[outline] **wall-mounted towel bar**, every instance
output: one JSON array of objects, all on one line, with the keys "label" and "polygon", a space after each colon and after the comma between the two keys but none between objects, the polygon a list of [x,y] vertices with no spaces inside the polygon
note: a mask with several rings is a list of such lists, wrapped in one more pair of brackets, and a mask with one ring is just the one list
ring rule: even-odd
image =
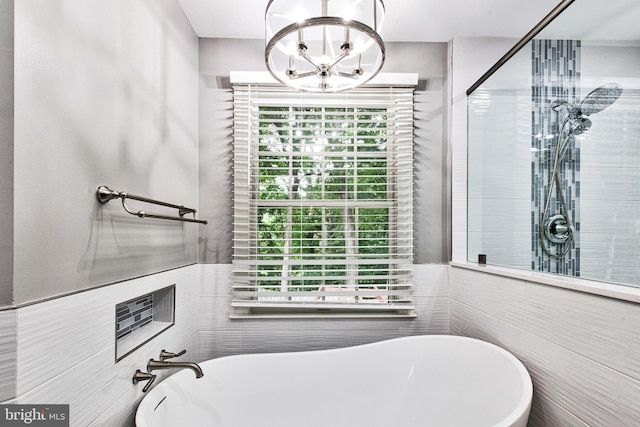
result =
[{"label": "wall-mounted towel bar", "polygon": [[[103,205],[113,199],[119,198],[122,200],[122,204],[126,212],[141,218],[151,218],[171,220],[186,222],[190,222],[203,224],[207,224],[207,220],[201,220],[195,219],[196,210],[182,206],[159,201],[123,192],[112,190],[106,186],[102,185],[97,188],[96,195],[97,198]],[[136,212],[129,209],[125,202],[127,198],[130,199],[177,209],[180,216],[172,216],[149,213],[141,210]],[[184,215],[189,213],[194,215],[193,219],[184,217]]]}]

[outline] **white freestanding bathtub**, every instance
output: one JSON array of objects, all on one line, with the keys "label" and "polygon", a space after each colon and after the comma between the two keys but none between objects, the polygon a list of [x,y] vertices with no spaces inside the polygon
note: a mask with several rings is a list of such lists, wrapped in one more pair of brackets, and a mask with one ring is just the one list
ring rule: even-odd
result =
[{"label": "white freestanding bathtub", "polygon": [[288,353],[238,355],[209,360],[200,364],[205,376],[196,380],[193,370],[181,370],[154,387],[142,400],[136,414],[137,427],[191,426],[258,427],[376,427],[430,426],[439,427],[526,426],[532,398],[532,384],[527,371],[517,358],[497,346],[475,339],[453,336],[432,335],[400,338],[341,349]]}]

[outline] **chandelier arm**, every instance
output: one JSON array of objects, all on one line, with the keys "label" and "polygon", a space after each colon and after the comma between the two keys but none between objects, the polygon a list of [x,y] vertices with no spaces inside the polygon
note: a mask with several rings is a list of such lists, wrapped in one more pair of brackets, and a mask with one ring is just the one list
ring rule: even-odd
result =
[{"label": "chandelier arm", "polygon": [[317,69],[318,67],[319,69],[319,64],[317,64],[305,53],[299,55],[306,60]]},{"label": "chandelier arm", "polygon": [[339,56],[330,64],[327,66],[330,68],[334,67],[337,64],[350,54],[346,51]]},{"label": "chandelier arm", "polygon": [[355,79],[359,76],[350,73],[340,72],[334,72],[334,75],[339,75],[337,76],[348,78]]},{"label": "chandelier arm", "polygon": [[288,77],[292,80],[293,80],[301,78],[304,78],[316,75],[316,72],[314,71],[309,71],[311,72],[307,72],[299,74],[293,74]]}]

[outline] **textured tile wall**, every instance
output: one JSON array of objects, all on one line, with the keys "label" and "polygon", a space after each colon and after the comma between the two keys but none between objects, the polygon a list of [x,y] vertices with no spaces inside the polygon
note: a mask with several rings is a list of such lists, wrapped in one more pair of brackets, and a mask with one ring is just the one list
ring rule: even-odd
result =
[{"label": "textured tile wall", "polygon": [[467,103],[466,90],[490,68],[514,45],[517,40],[505,39],[480,39],[456,38],[450,43],[452,68],[450,78],[452,87],[451,136],[452,194],[452,261],[467,262],[467,155]]},{"label": "textured tile wall", "polygon": [[[144,369],[149,358],[157,358],[161,350],[175,351],[188,350],[183,360],[195,360],[197,356],[197,318],[198,304],[197,293],[198,265],[192,265],[49,301],[17,309],[17,403],[59,403],[70,404],[72,426],[104,425],[133,426],[133,416],[138,403],[143,396],[142,385],[132,385],[131,378],[136,369]],[[129,300],[176,283],[176,324],[117,363],[114,362],[115,346],[115,305],[124,300]],[[160,371],[158,381],[174,371]]]},{"label": "textured tile wall", "polygon": [[590,116],[593,123],[589,131],[581,135],[581,224],[583,231],[581,238],[581,276],[598,280],[640,286],[640,174],[638,170],[640,163],[640,89],[637,83],[640,79],[640,46],[610,46],[584,41],[582,48],[582,97],[601,85],[608,83],[617,83],[624,89],[621,97],[606,109]]},{"label": "textured tile wall", "polygon": [[16,358],[16,318],[17,314],[16,310],[0,311],[0,402],[15,398]]},{"label": "textured tile wall", "polygon": [[[141,386],[131,385],[131,374],[163,348],[177,351],[187,348],[187,359],[199,361],[230,354],[335,348],[412,334],[449,333],[479,338],[506,348],[525,363],[533,378],[535,393],[530,426],[634,425],[640,422],[640,409],[636,404],[640,397],[640,305],[475,271],[440,265],[416,265],[416,303],[420,316],[413,320],[276,320],[270,321],[228,320],[232,265],[207,264],[187,267],[23,308],[17,310],[18,326],[17,403],[70,403],[74,426],[132,425],[136,406],[142,397]],[[176,282],[176,325],[119,363],[114,364],[114,304]],[[162,379],[172,372],[161,372]],[[10,393],[4,401],[12,401]]]},{"label": "textured tile wall", "polygon": [[497,344],[510,351],[523,361],[530,372],[534,385],[534,401],[529,425],[533,427],[564,426],[629,426],[640,425],[640,347],[640,305],[628,302],[481,272],[452,267],[450,272],[451,302],[451,333],[478,338]]},{"label": "textured tile wall", "polygon": [[415,265],[414,296],[418,317],[412,320],[403,319],[377,320],[358,319],[352,320],[332,319],[232,320],[228,318],[230,312],[229,307],[231,299],[230,284],[232,280],[232,265],[201,264],[200,269],[200,316],[198,329],[199,339],[199,359],[203,360],[227,355],[245,353],[317,350],[361,344],[402,336],[420,334],[448,334],[449,328],[448,267],[444,265]]},{"label": "textured tile wall", "polygon": [[488,87],[474,91],[468,98],[469,121],[468,126],[467,245],[468,261],[476,262],[479,254],[485,254],[489,264],[528,269],[532,263],[529,248],[531,244],[531,155],[531,106],[529,80],[529,59],[522,50],[505,71],[500,75],[507,73],[511,81],[505,82],[498,75]]}]

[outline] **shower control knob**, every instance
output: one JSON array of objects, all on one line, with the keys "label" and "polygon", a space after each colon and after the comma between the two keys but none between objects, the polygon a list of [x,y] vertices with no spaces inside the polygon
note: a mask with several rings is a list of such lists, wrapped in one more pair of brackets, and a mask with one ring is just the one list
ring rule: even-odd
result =
[{"label": "shower control knob", "polygon": [[551,242],[557,244],[562,244],[568,241],[570,237],[571,233],[571,229],[565,217],[559,214],[552,217],[547,220],[544,225],[544,233],[546,238]]}]

